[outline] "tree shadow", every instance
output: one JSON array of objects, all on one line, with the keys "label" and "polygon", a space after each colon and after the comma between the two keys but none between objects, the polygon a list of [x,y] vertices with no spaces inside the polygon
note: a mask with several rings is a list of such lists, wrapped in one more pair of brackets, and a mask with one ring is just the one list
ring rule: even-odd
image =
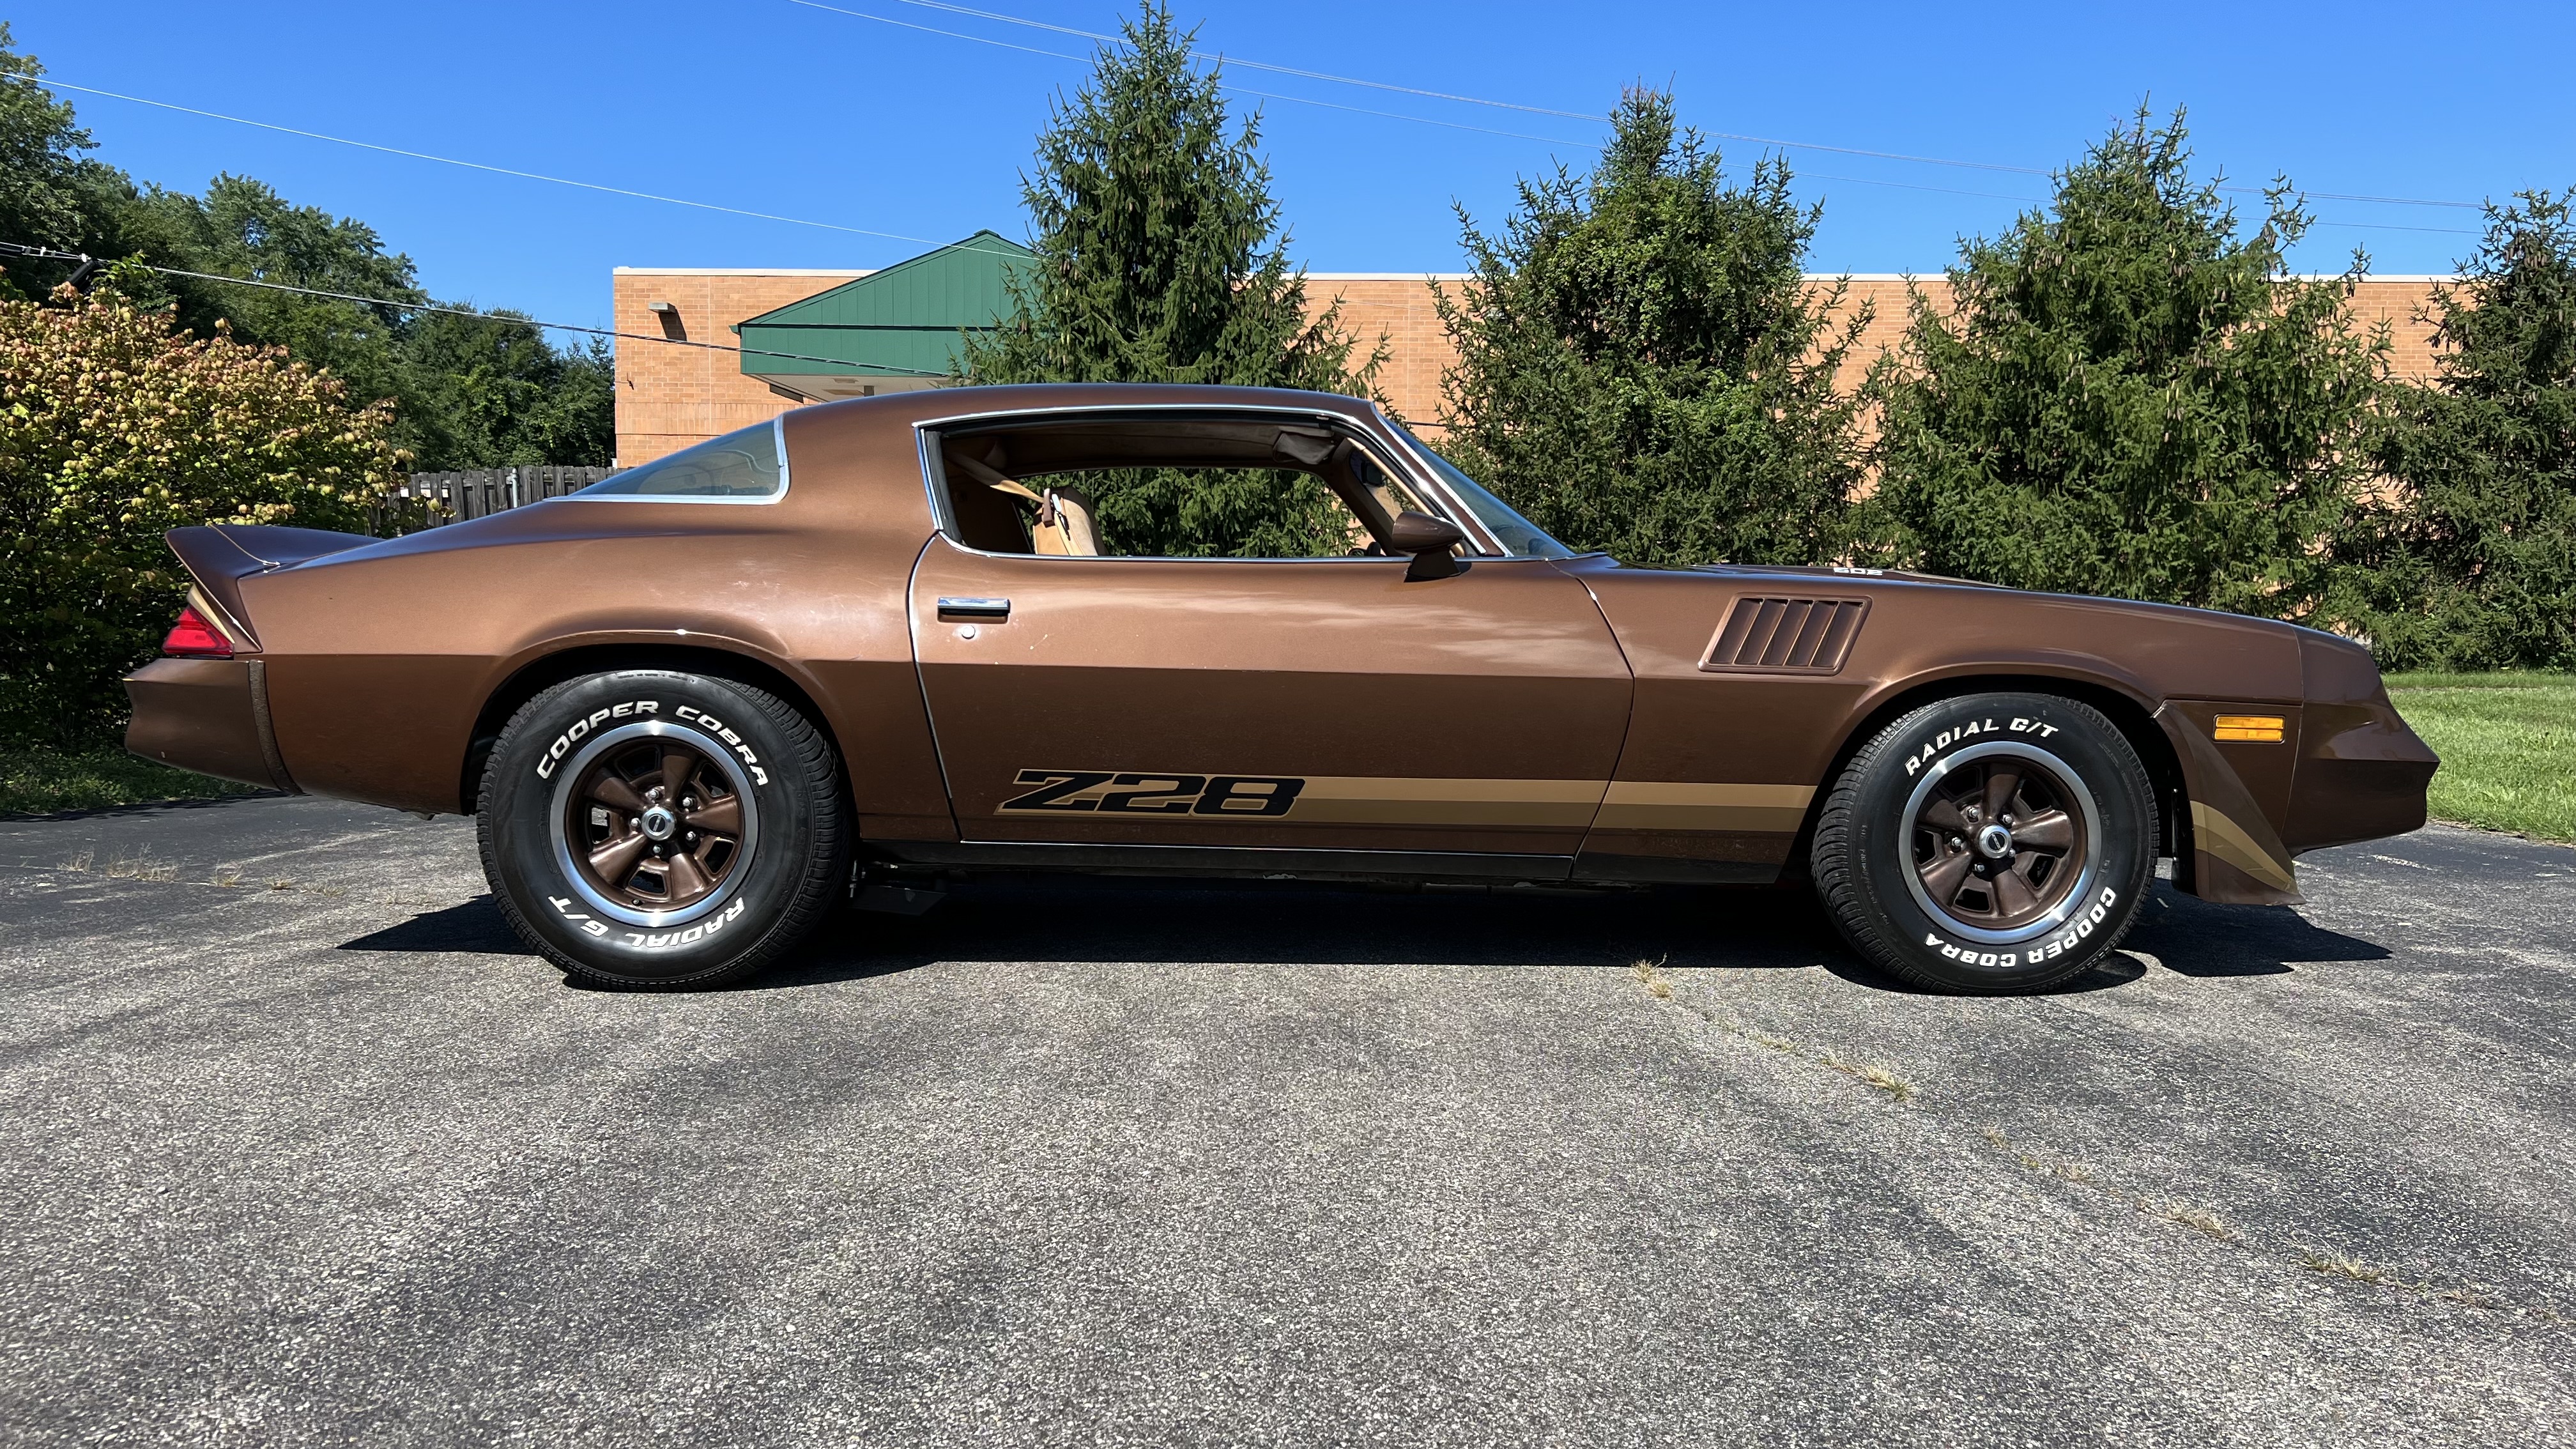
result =
[{"label": "tree shadow", "polygon": [[38,813],[0,813],[0,825],[70,822],[150,816],[170,812],[218,809],[248,801],[288,799],[284,792],[272,789],[250,789],[225,795],[166,799]]}]

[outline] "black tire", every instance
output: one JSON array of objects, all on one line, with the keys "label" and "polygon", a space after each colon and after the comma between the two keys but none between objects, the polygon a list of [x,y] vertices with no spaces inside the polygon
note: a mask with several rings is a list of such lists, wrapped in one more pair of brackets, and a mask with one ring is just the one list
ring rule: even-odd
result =
[{"label": "black tire", "polygon": [[735,680],[640,668],[589,676],[546,689],[515,713],[491,750],[478,798],[478,836],[486,878],[509,923],[532,946],[562,967],[596,983],[624,989],[706,988],[744,979],[793,950],[826,918],[847,881],[848,829],[833,750],[815,724],[771,694]]},{"label": "black tire", "polygon": [[1910,712],[1867,741],[1833,783],[1817,823],[1811,860],[1817,892],[1844,936],[1864,959],[1916,985],[1949,993],[2002,994],[2041,991],[2083,974],[2111,952],[2137,917],[2153,874],[2157,833],[2155,794],[2134,748],[2107,718],[2082,702],[2041,694],[1999,693],[1952,698]]}]

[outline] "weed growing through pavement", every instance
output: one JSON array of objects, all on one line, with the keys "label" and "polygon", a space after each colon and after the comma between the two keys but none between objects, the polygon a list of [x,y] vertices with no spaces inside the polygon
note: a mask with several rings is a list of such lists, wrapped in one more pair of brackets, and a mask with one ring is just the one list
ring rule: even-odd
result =
[{"label": "weed growing through pavement", "polygon": [[[2018,1150],[2000,1129],[1987,1125],[1979,1133],[1989,1145],[2012,1156],[2028,1172],[2078,1185],[2148,1216],[2195,1230],[2219,1241],[2242,1244],[2259,1252],[2274,1252],[2248,1239],[2213,1211],[2170,1201],[2152,1200],[2104,1181],[2096,1170],[2088,1165]],[[2298,1266],[2320,1275],[2437,1298],[2471,1309],[2512,1312],[2540,1322],[2556,1324],[2565,1320],[2545,1304],[2512,1309],[2484,1290],[2465,1284],[2442,1287],[2428,1281],[2411,1281],[2391,1269],[2339,1253],[2300,1246],[2294,1250]]]},{"label": "weed growing through pavement", "polygon": [[2163,1203],[2148,1205],[2142,1203],[2142,1209],[2167,1221],[2190,1227],[2222,1241],[2231,1241],[2237,1236],[2234,1231],[2217,1213],[2177,1203]]},{"label": "weed growing through pavement", "polygon": [[1865,1084],[1886,1094],[1899,1103],[1910,1102],[1916,1094],[1916,1088],[1884,1063],[1857,1063],[1845,1061],[1829,1051],[1821,1054],[1818,1059],[1823,1065],[1851,1076]]},{"label": "weed growing through pavement", "polygon": [[1829,1050],[1816,1049],[1794,1040],[1758,1031],[1733,1018],[1722,1017],[1706,1007],[1677,999],[1673,979],[1662,970],[1666,957],[1651,961],[1641,958],[1632,962],[1631,972],[1650,997],[1685,1009],[1709,1024],[1736,1037],[1775,1052],[1803,1057],[1817,1064],[1849,1076],[1882,1093],[1900,1105],[1912,1102],[1918,1089],[1887,1063],[1848,1061]]},{"label": "weed growing through pavement", "polygon": [[[60,861],[55,868],[66,873],[84,874],[96,872],[108,878],[160,883],[176,882],[180,878],[177,864],[154,859],[147,846],[131,855],[117,854],[100,866],[95,848],[86,848]],[[243,869],[237,864],[225,864],[217,867],[204,884],[220,888],[235,888],[243,884]],[[272,889],[289,889],[293,883],[286,881],[272,881]]]},{"label": "weed growing through pavement", "polygon": [[2394,1277],[2384,1268],[2335,1253],[2304,1248],[2300,1250],[2304,1266],[2313,1272],[2330,1276],[2338,1276],[2358,1282],[2377,1285],[2384,1284],[2420,1290],[2427,1289],[2429,1285],[2408,1283]]},{"label": "weed growing through pavement", "polygon": [[157,882],[168,882],[177,880],[178,869],[176,865],[151,859],[149,846],[133,855],[112,857],[102,872],[110,878]]}]

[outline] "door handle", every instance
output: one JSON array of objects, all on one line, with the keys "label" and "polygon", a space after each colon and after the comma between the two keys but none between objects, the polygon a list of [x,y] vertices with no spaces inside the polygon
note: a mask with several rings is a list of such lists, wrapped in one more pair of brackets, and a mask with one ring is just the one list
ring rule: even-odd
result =
[{"label": "door handle", "polygon": [[937,599],[936,612],[940,618],[975,619],[1001,621],[1009,617],[1012,602],[1006,597],[956,597],[942,596]]}]

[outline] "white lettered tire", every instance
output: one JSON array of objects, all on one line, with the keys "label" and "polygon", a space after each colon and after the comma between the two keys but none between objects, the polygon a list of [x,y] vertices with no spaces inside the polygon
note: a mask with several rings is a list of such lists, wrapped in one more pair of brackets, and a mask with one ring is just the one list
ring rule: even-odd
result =
[{"label": "white lettered tire", "polygon": [[518,934],[557,964],[601,984],[638,990],[714,986],[740,979],[770,964],[802,942],[833,908],[847,870],[847,825],[833,752],[820,729],[766,690],[733,680],[673,671],[636,669],[593,675],[548,688],[514,714],[489,756],[478,804],[480,855],[496,901]]},{"label": "white lettered tire", "polygon": [[2081,702],[2045,694],[1999,693],[1947,699],[1909,712],[1866,743],[1833,783],[1818,821],[1811,864],[1819,895],[1845,937],[1864,958],[1917,985],[1963,993],[1996,994],[2044,990],[2080,975],[2107,957],[2135,920],[2153,875],[2157,829],[2155,795],[2135,750],[2108,718]]}]

